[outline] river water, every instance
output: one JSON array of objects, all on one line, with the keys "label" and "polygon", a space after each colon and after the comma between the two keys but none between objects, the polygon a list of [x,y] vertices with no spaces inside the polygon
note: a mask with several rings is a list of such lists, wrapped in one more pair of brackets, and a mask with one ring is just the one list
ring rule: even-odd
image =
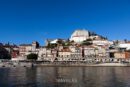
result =
[{"label": "river water", "polygon": [[130,87],[130,67],[35,67],[31,68],[23,67],[16,67],[12,68],[0,68],[0,87]]}]

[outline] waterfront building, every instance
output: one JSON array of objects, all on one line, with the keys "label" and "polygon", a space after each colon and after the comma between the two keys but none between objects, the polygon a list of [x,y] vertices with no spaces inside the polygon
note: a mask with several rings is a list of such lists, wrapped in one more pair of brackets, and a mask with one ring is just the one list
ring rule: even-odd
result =
[{"label": "waterfront building", "polygon": [[58,50],[56,49],[52,49],[51,52],[53,56],[53,58],[59,57],[58,56]]},{"label": "waterfront building", "polygon": [[12,45],[8,43],[8,44],[3,45],[3,46],[8,52],[11,56],[11,58],[17,58],[19,55],[19,47],[18,46],[13,44],[14,45]]},{"label": "waterfront building", "polygon": [[31,53],[32,49],[32,45],[30,44],[22,44],[19,46],[20,56],[24,57]]},{"label": "waterfront building", "polygon": [[40,47],[39,50],[38,56],[41,58],[43,58],[47,57],[47,48],[45,47]]},{"label": "waterfront building", "polygon": [[12,51],[14,46],[13,46],[8,43],[2,46],[11,54],[11,50]]},{"label": "waterfront building", "polygon": [[83,50],[84,48],[84,57],[96,57],[96,55],[97,49],[95,47],[91,46],[84,46]]},{"label": "waterfront building", "polygon": [[109,57],[111,58],[115,58],[114,54],[119,51],[118,48],[113,47],[109,47]]},{"label": "waterfront building", "polygon": [[11,48],[13,48],[11,52],[11,58],[13,59],[17,59],[19,55],[19,47],[15,45]]},{"label": "waterfront building", "polygon": [[50,61],[54,61],[55,58],[58,57],[58,53],[57,49],[47,48],[45,45],[43,48],[42,46],[39,50],[38,56],[39,56],[38,60],[45,60]]},{"label": "waterfront building", "polygon": [[57,50],[58,48],[58,51],[60,51],[65,47],[61,46],[58,46]]},{"label": "waterfront building", "polygon": [[0,59],[8,59],[9,58],[10,60],[10,53],[2,46],[0,46]]},{"label": "waterfront building", "polygon": [[125,51],[123,52],[115,52],[114,55],[115,58],[130,58],[130,52],[129,51]]},{"label": "waterfront building", "polygon": [[80,60],[81,59],[83,55],[82,54],[82,47],[80,46],[76,47],[78,46],[70,46],[69,48],[71,51],[71,59],[74,60]]},{"label": "waterfront building", "polygon": [[47,49],[46,52],[47,57],[53,57],[52,53],[52,49]]},{"label": "waterfront building", "polygon": [[13,59],[17,59],[19,55],[19,50],[13,50],[11,53],[11,58]]},{"label": "waterfront building", "polygon": [[109,50],[108,46],[97,46],[97,50],[98,48],[97,53],[97,57],[106,58],[110,57],[109,56]]},{"label": "waterfront building", "polygon": [[54,61],[56,56],[57,56],[57,50],[53,49],[46,49],[46,57],[44,57],[44,60],[53,61]]},{"label": "waterfront building", "polygon": [[62,50],[58,52],[58,57],[70,57],[71,54],[71,50],[67,48],[66,49],[62,49]]},{"label": "waterfront building", "polygon": [[39,43],[35,41],[36,42],[32,42],[32,44],[23,44],[19,45],[20,56],[24,57],[28,55],[29,54],[33,53],[38,54],[39,50]]},{"label": "waterfront building", "polygon": [[32,42],[32,50],[33,52],[38,51],[36,50],[40,47],[38,42],[37,41],[33,41],[35,42]]}]

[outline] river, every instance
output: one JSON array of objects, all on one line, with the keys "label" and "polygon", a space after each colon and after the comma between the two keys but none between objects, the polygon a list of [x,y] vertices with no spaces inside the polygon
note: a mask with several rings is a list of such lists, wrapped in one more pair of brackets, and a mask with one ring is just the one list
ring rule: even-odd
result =
[{"label": "river", "polygon": [[31,68],[23,67],[15,67],[11,68],[0,68],[0,87],[130,87],[130,67],[35,67]]}]

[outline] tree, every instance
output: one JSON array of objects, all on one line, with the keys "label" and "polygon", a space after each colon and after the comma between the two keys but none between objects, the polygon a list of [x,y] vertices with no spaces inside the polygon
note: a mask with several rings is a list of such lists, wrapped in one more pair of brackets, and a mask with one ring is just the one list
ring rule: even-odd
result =
[{"label": "tree", "polygon": [[45,47],[50,48],[54,48],[58,45],[56,44],[54,44],[48,43],[49,44]]},{"label": "tree", "polygon": [[90,41],[84,40],[82,43],[82,45],[88,45],[86,46],[91,45],[92,45],[92,42]]},{"label": "tree", "polygon": [[108,40],[107,36],[106,38],[105,36],[105,40]]},{"label": "tree", "polygon": [[38,59],[38,55],[33,53],[32,53],[28,55],[27,54],[27,59],[30,60],[37,60]]},{"label": "tree", "polygon": [[124,42],[127,43],[127,39],[124,39]]},{"label": "tree", "polygon": [[88,38],[90,39],[85,40],[88,41],[92,41],[92,39]]},{"label": "tree", "polygon": [[59,44],[62,44],[64,42],[60,39],[57,39],[59,40],[55,43]]},{"label": "tree", "polygon": [[66,42],[62,45],[65,46],[69,46],[71,44],[68,42]]},{"label": "tree", "polygon": [[75,44],[74,40],[73,40],[68,43],[71,45]]},{"label": "tree", "polygon": [[11,56],[7,50],[1,46],[0,47],[0,59],[11,59]]}]

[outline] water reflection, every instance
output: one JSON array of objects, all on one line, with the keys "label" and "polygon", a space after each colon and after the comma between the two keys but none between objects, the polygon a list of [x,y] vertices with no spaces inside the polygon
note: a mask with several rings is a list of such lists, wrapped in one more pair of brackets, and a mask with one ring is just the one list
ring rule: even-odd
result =
[{"label": "water reflection", "polygon": [[23,67],[21,68],[1,68],[0,71],[0,87],[130,87],[130,74],[129,76],[130,71],[129,67],[41,67],[27,68]]}]

